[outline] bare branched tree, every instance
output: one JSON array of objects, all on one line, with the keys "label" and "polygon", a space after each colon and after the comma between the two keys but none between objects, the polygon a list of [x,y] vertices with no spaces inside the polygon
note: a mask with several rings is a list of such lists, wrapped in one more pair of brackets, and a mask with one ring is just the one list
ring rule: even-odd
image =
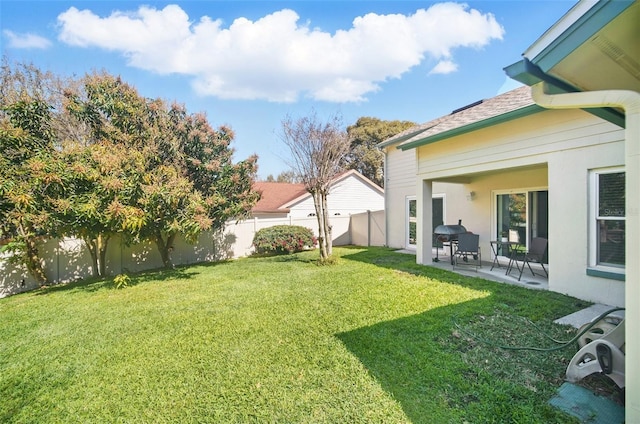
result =
[{"label": "bare branched tree", "polygon": [[327,199],[332,181],[343,171],[344,156],[348,153],[350,145],[346,132],[343,128],[341,116],[337,114],[330,117],[325,123],[319,119],[316,112],[312,111],[309,116],[294,119],[288,116],[282,121],[282,129],[281,138],[290,151],[292,158],[289,165],[300,177],[308,192],[312,193],[318,224],[318,238],[321,260],[327,260],[332,255],[332,228],[329,220]]}]

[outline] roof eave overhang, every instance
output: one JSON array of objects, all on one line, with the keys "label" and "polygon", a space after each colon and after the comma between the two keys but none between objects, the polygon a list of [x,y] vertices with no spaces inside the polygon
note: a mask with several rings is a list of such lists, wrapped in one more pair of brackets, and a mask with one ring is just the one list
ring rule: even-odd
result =
[{"label": "roof eave overhang", "polygon": [[414,131],[399,137],[393,137],[385,141],[379,143],[378,146],[379,148],[383,148],[388,146],[394,144],[400,143],[413,138],[427,130],[429,128],[423,128],[416,131]]},{"label": "roof eave overhang", "polygon": [[279,209],[275,210],[271,209],[267,210],[263,210],[255,209],[251,211],[252,213],[269,214],[276,214],[289,213],[291,209],[287,208],[282,208],[284,209]]},{"label": "roof eave overhang", "polygon": [[524,52],[523,56],[528,59],[546,73],[550,72],[552,68],[562,61],[580,46],[585,43],[619,15],[633,4],[633,0],[584,0],[579,2],[566,15]]},{"label": "roof eave overhang", "polygon": [[[567,14],[526,50],[521,61],[509,66],[504,69],[509,77],[529,86],[542,82],[547,83],[547,87],[552,87],[556,93],[566,93],[583,91],[569,81],[561,80],[553,75],[553,69],[581,46],[590,40],[608,24],[633,4],[634,0],[603,0],[599,1],[591,0],[584,0],[577,3]],[[621,111],[610,108],[584,109],[584,110],[623,128],[625,127],[625,116]]]},{"label": "roof eave overhang", "polygon": [[496,116],[489,118],[431,136],[412,141],[408,143],[398,146],[398,148],[404,151],[420,147],[429,144],[482,129],[537,113],[546,109],[534,104]]},{"label": "roof eave overhang", "polygon": [[[531,86],[541,82],[546,82],[552,93],[556,94],[576,92],[582,91],[576,87],[545,72],[538,66],[525,57],[521,60],[503,69],[509,77],[526,85]],[[623,128],[625,127],[625,115],[621,112],[612,108],[593,108],[589,109],[583,109],[585,111]]]}]

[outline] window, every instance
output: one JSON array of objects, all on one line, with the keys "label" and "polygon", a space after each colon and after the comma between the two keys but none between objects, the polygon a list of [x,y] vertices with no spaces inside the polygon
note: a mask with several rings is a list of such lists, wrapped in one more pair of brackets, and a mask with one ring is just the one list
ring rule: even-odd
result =
[{"label": "window", "polygon": [[505,193],[495,192],[495,232],[493,236],[496,241],[505,238],[518,241],[526,247],[531,239],[537,237],[549,238],[548,231],[548,191],[537,189],[522,189]]},{"label": "window", "polygon": [[407,248],[415,248],[417,244],[417,202],[415,197],[408,197],[407,200]]},{"label": "window", "polygon": [[[407,239],[406,248],[415,248],[417,245],[417,201],[414,195],[406,198],[406,241]],[[443,221],[444,211],[444,195],[437,195],[432,198],[432,229],[444,223]],[[436,248],[436,240],[434,235],[432,246]]]},{"label": "window", "polygon": [[[432,198],[432,231],[438,226],[444,224],[444,195],[439,195]],[[442,247],[435,234],[432,234],[432,247]]]},{"label": "window", "polygon": [[[526,193],[511,193],[498,195],[496,199],[497,203],[496,209],[497,211],[497,229],[499,233],[496,239],[500,239],[506,237],[513,241],[521,241],[522,243],[526,243],[527,207],[527,198]],[[514,240],[514,236],[510,236],[510,232],[516,236]]]},{"label": "window", "polygon": [[591,176],[592,188],[591,192],[592,214],[590,245],[590,263],[592,267],[624,269],[625,263],[625,172],[620,169],[602,171],[594,171]]}]

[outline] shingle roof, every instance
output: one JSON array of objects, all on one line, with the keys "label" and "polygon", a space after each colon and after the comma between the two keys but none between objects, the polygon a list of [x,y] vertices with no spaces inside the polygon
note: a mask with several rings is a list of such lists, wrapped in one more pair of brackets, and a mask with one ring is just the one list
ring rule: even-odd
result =
[{"label": "shingle roof", "polygon": [[252,209],[252,212],[273,213],[287,213],[290,209],[282,207],[292,200],[306,193],[305,184],[299,184],[276,182],[254,182],[253,189],[262,193],[261,198]]},{"label": "shingle roof", "polygon": [[476,102],[468,106],[455,110],[451,114],[443,116],[423,124],[418,125],[408,129],[381,143],[382,147],[394,144],[404,145],[438,135],[443,133],[462,128],[485,121],[531,106],[536,105],[531,96],[531,87],[523,86],[492,98]]}]

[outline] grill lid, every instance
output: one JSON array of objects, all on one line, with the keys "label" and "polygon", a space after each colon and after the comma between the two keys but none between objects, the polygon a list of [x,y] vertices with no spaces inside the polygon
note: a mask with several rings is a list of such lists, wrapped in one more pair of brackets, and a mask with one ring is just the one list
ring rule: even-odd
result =
[{"label": "grill lid", "polygon": [[437,226],[434,230],[434,234],[439,235],[446,235],[448,236],[461,234],[467,232],[466,228],[461,224],[461,220],[459,220],[457,225],[441,225]]}]

